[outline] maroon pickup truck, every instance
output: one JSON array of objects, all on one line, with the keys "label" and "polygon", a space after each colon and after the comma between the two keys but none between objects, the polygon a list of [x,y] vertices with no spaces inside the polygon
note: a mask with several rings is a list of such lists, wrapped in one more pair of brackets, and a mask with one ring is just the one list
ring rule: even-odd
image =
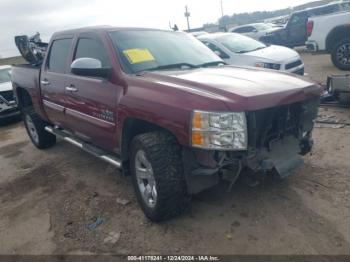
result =
[{"label": "maroon pickup truck", "polygon": [[[147,217],[155,222],[179,214],[188,204],[191,195],[217,184],[221,179],[228,180],[231,187],[240,174],[254,173],[259,176],[274,174],[284,177],[294,173],[303,162],[301,156],[309,152],[313,143],[312,137],[313,121],[317,114],[321,87],[294,76],[269,70],[228,66],[202,43],[185,33],[148,29],[104,27],[92,27],[55,33],[47,47],[35,62],[13,67],[12,80],[16,99],[23,114],[25,126],[34,145],[42,150],[54,145],[58,137],[122,169],[124,175],[131,175],[139,204]],[[15,41],[27,58],[32,44],[24,38]]]}]

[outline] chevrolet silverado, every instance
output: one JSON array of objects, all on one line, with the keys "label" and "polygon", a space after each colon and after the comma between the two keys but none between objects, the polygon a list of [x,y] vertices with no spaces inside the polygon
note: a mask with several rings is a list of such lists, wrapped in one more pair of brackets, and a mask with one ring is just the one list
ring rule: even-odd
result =
[{"label": "chevrolet silverado", "polygon": [[12,79],[15,95],[23,115],[24,123],[31,141],[39,149],[49,148],[55,144],[58,137],[80,148],[121,169],[123,174],[131,176],[138,202],[147,217],[155,222],[179,214],[187,206],[192,195],[217,184],[221,179],[228,180],[231,187],[239,175],[246,175],[245,169],[258,174],[277,174],[282,178],[294,173],[303,163],[301,156],[311,151],[313,143],[312,137],[313,121],[317,114],[320,92],[319,86],[290,74],[264,69],[236,67],[227,65],[213,52],[192,36],[185,33],[150,29],[109,27],[103,26],[56,32],[48,45],[41,44],[40,51],[30,52],[36,45],[23,36],[16,37],[16,43],[21,52],[30,63],[13,67]]}]

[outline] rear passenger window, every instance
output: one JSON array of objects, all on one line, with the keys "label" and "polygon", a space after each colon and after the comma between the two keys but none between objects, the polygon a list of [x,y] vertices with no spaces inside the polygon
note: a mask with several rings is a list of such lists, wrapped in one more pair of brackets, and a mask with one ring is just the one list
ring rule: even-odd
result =
[{"label": "rear passenger window", "polygon": [[85,38],[81,38],[78,43],[76,51],[75,58],[73,59],[84,58],[92,58],[100,60],[102,64],[102,67],[106,67],[109,66],[109,63],[107,55],[104,47],[102,43],[99,41],[95,39]]},{"label": "rear passenger window", "polygon": [[65,71],[68,56],[70,51],[72,40],[73,39],[61,39],[59,40],[55,40],[52,45],[50,52],[49,60],[48,65],[48,70],[52,72],[59,73],[64,73]]}]

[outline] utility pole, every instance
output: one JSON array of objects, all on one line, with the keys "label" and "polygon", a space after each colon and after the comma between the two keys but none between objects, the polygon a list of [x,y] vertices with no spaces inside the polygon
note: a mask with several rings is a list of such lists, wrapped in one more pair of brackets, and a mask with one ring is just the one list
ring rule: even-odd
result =
[{"label": "utility pole", "polygon": [[225,16],[224,15],[223,6],[223,0],[220,0],[221,4],[221,17]]},{"label": "utility pole", "polygon": [[189,22],[190,12],[189,13],[188,8],[189,7],[185,6],[185,13],[184,14],[187,20],[188,32],[190,31],[190,26]]}]

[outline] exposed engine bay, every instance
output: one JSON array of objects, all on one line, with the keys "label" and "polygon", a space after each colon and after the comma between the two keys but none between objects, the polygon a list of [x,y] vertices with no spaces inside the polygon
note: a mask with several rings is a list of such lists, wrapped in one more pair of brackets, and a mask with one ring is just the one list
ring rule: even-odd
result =
[{"label": "exposed engine bay", "polygon": [[312,135],[312,131],[314,124],[314,120],[317,116],[319,99],[312,99],[312,100],[250,112],[246,113],[248,128],[248,151],[223,151],[185,150],[184,154],[184,158],[192,160],[186,162],[185,171],[187,175],[190,190],[195,193],[199,192],[206,188],[213,186],[221,179],[230,181],[232,186],[237,179],[243,169],[247,169],[256,174],[262,174],[272,172],[276,173],[282,178],[295,174],[298,169],[303,166],[303,160],[301,156],[306,154],[311,151],[313,144]]}]

